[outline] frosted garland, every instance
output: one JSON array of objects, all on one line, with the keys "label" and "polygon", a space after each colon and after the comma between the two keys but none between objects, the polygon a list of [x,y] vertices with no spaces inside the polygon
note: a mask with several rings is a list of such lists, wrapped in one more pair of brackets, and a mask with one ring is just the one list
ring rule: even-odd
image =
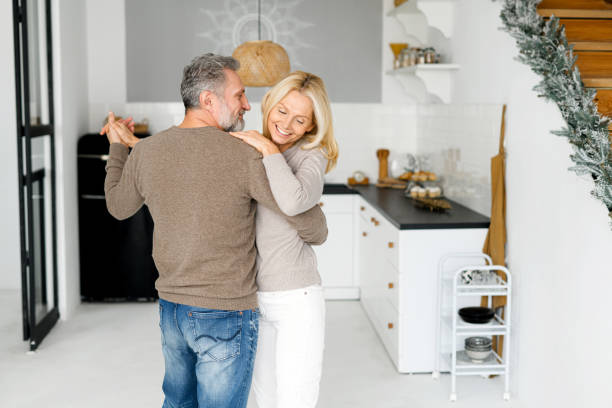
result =
[{"label": "frosted garland", "polygon": [[612,219],[612,160],[609,127],[610,119],[599,114],[594,99],[596,90],[584,88],[579,70],[574,64],[577,58],[567,40],[564,27],[560,23],[558,18],[553,16],[546,20],[537,13],[537,7],[541,0],[505,0],[500,17],[506,30],[516,41],[521,54],[516,59],[531,67],[533,71],[541,76],[541,81],[533,88],[540,96],[556,103],[567,125],[560,130],[551,131],[553,134],[567,138],[573,148],[573,154],[569,156],[575,164],[569,169],[580,175],[591,175],[595,186],[590,193],[602,202],[607,208]]}]

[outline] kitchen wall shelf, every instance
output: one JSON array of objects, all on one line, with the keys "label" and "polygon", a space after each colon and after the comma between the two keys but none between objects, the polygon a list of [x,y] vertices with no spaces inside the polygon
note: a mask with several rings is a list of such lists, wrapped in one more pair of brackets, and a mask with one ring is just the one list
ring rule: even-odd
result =
[{"label": "kitchen wall shelf", "polygon": [[454,71],[459,69],[460,65],[456,64],[438,63],[433,63],[431,64],[417,64],[412,66],[404,67],[386,71],[387,74],[418,73],[432,71]]},{"label": "kitchen wall shelf", "polygon": [[[386,71],[386,74],[393,76],[400,82],[405,92],[415,97],[420,102],[428,103],[435,102],[449,103],[451,96],[451,90],[453,74],[461,67],[457,64],[418,64],[413,66],[400,68]],[[414,77],[418,78],[423,86],[419,87],[415,82]]]},{"label": "kitchen wall shelf", "polygon": [[434,28],[440,30],[445,37],[450,38],[453,30],[454,0],[409,0],[405,2],[389,11],[386,15],[389,17],[395,17],[404,29],[407,35],[412,35],[411,26],[412,21],[410,16],[420,12],[424,14],[429,25]]},{"label": "kitchen wall shelf", "polygon": [[[507,268],[497,265],[493,265],[490,257],[486,254],[474,253],[447,254],[439,260],[438,271],[437,313],[439,320],[436,329],[436,342],[435,369],[432,375],[434,379],[439,378],[440,371],[444,366],[451,371],[451,389],[450,400],[455,402],[457,398],[456,387],[456,376],[475,375],[485,376],[496,375],[503,375],[505,380],[504,399],[510,400],[509,385],[509,370],[511,319],[511,275]],[[506,305],[504,309],[504,319],[496,314],[491,322],[487,324],[471,324],[463,322],[458,315],[459,308],[463,306],[465,300],[479,301],[481,296],[486,296],[488,300],[488,307],[492,307],[493,296],[506,296]],[[472,361],[460,347],[464,346],[458,341],[469,336],[503,336],[504,353],[503,357],[493,351],[486,360],[479,362]],[[462,282],[462,273],[471,270],[502,272],[505,280],[496,274],[491,282],[479,285],[474,283],[466,284]],[[457,262],[468,260],[480,263],[449,270],[444,269],[449,261]],[[443,349],[450,346],[450,350]]]}]

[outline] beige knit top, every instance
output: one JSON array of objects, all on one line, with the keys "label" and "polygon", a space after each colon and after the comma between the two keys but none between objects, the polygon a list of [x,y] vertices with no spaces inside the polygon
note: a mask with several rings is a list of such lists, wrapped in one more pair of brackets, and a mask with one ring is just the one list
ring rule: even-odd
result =
[{"label": "beige knit top", "polygon": [[[286,217],[259,204],[256,217],[256,243],[258,250],[258,267],[257,284],[260,291],[275,291],[295,289],[321,283],[316,257],[312,247],[301,239],[296,231],[287,221]],[[323,192],[325,171],[328,160],[319,148],[307,150],[301,149],[304,143],[300,141],[283,153],[264,157],[263,162],[273,195],[280,209],[287,215],[297,215],[317,206]]]}]

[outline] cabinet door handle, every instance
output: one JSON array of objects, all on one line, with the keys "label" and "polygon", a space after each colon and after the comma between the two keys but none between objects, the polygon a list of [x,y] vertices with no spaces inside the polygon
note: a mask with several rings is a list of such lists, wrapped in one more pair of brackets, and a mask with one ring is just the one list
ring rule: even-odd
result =
[{"label": "cabinet door handle", "polygon": [[362,232],[362,236],[365,237],[367,236],[367,232]]},{"label": "cabinet door handle", "polygon": [[86,199],[104,200],[105,200],[105,195],[98,195],[85,194],[81,195],[81,198]]},{"label": "cabinet door handle", "polygon": [[324,206],[324,202],[319,202],[318,205],[319,207],[323,207]]},{"label": "cabinet door handle", "polygon": [[374,221],[374,225],[377,226],[379,225],[379,221],[375,220]]},{"label": "cabinet door handle", "polygon": [[393,329],[394,327],[393,323],[388,323],[388,329]]},{"label": "cabinet door handle", "polygon": [[365,207],[363,206],[361,206],[360,209],[361,211],[365,211]]},{"label": "cabinet door handle", "polygon": [[109,155],[107,154],[100,155],[90,154],[80,154],[79,153],[78,158],[80,158],[99,159],[103,161],[107,161],[109,157]]},{"label": "cabinet door handle", "polygon": [[393,248],[394,247],[394,243],[393,242],[389,242],[388,245],[389,248]]},{"label": "cabinet door handle", "polygon": [[388,283],[388,288],[391,289],[395,288],[394,287],[394,284],[391,282]]},{"label": "cabinet door handle", "polygon": [[371,217],[371,221],[373,224],[376,220],[374,217]]}]

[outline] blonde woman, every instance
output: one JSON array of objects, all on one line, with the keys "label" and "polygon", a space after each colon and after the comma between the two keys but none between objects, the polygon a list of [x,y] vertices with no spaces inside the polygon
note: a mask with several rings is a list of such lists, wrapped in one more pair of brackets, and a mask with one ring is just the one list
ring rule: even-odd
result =
[{"label": "blonde woman", "polygon": [[[261,314],[258,345],[252,387],[259,408],[298,408],[315,407],[318,398],[323,359],[325,316],[325,304],[315,254],[311,246],[303,242],[281,216],[259,205],[256,218],[256,242],[258,250],[258,299]],[[285,215],[295,215],[310,209],[319,202],[324,187],[324,174],[334,167],[338,156],[338,148],[333,133],[330,104],[323,81],[318,76],[296,70],[268,91],[262,100],[263,135],[256,131],[230,132],[263,153],[263,161],[274,198]]]}]

